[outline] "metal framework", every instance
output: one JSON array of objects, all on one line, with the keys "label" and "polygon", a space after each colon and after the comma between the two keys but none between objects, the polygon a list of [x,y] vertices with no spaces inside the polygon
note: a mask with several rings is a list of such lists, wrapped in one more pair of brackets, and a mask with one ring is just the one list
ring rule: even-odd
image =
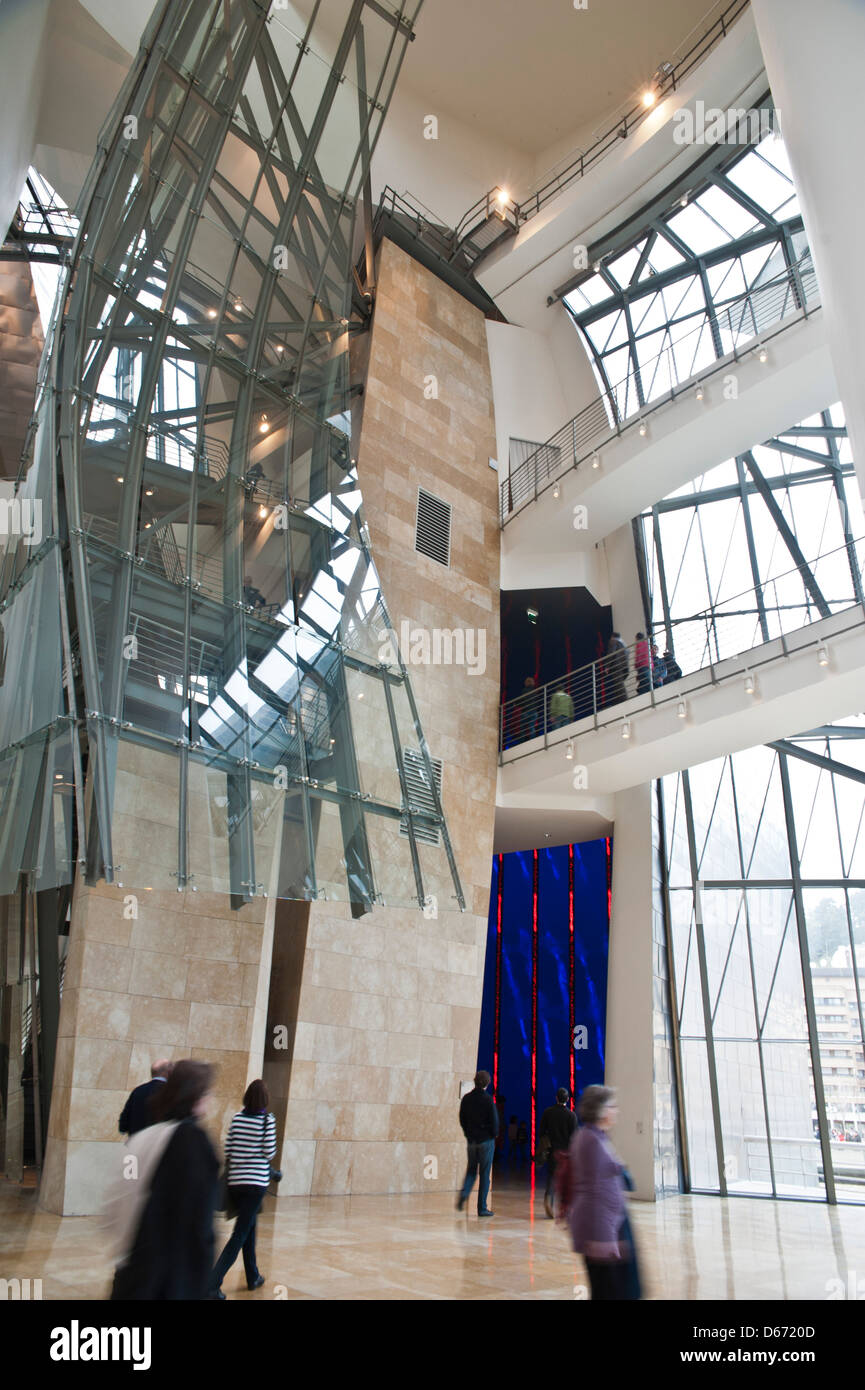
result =
[{"label": "metal framework", "polygon": [[[0,892],[68,884],[77,860],[91,880],[137,887],[207,888],[229,893],[236,907],[262,891],[295,898],[342,897],[359,916],[374,903],[464,902],[435,775],[405,668],[382,639],[390,627],[370,551],[352,452],[348,355],[352,318],[355,225],[372,155],[420,4],[414,0],[390,8],[369,0],[330,0],[314,6],[305,32],[291,32],[283,7],[251,0],[161,0],[107,124],[81,200],[81,217],[59,317],[48,334],[37,413],[16,498],[41,507],[41,543],[10,546],[0,576],[0,607],[8,661],[18,663],[23,701],[0,686],[0,774],[6,794],[0,829]],[[166,790],[158,850],[139,847],[125,792],[139,769],[159,766]],[[425,789],[416,805],[404,771],[408,751]],[[27,647],[38,620],[46,624],[37,651]]]},{"label": "metal framework", "polygon": [[658,786],[678,1079],[680,1138],[688,1189],[742,1195],[824,1199],[828,1203],[865,1201],[865,745],[865,724],[861,718],[725,758],[664,779]]},{"label": "metal framework", "polygon": [[714,151],[632,223],[612,234],[605,244],[589,248],[594,266],[563,292],[564,303],[586,342],[599,384],[608,397],[613,422],[621,421],[731,352],[746,327],[756,337],[780,316],[765,302],[764,287],[789,273],[796,307],[806,307],[813,270],[783,141],[774,133],[753,146],[730,155],[724,146]]},{"label": "metal framework", "polygon": [[836,405],[724,463],[642,514],[635,533],[648,628],[662,636],[667,649],[687,648],[696,628],[704,640],[709,622],[709,654],[717,659],[733,645],[740,650],[848,605],[863,602],[861,551],[854,539],[865,534],[865,521],[840,405]]}]

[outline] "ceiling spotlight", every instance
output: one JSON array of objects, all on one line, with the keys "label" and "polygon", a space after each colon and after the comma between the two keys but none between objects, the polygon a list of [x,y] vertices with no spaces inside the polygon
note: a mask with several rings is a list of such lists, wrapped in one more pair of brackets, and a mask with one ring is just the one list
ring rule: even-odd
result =
[{"label": "ceiling spotlight", "polygon": [[120,475],[116,477],[116,482],[120,484],[124,483],[123,482],[123,479]]},{"label": "ceiling spotlight", "polygon": [[647,109],[651,108],[656,103],[657,95],[654,89],[648,88],[643,92],[641,99],[643,107]]},{"label": "ceiling spotlight", "polygon": [[506,204],[508,200],[508,194],[506,189],[499,189],[496,199],[500,206]]},{"label": "ceiling spotlight", "polygon": [[746,670],[744,684],[745,693],[749,695],[754,695],[756,690],[755,678],[751,672]]},{"label": "ceiling spotlight", "polygon": [[758,351],[758,360],[764,364],[768,362],[768,352],[765,346],[761,346]]},{"label": "ceiling spotlight", "polygon": [[558,499],[560,492],[559,485],[560,484],[556,483],[553,490],[553,498]]},{"label": "ceiling spotlight", "polygon": [[155,492],[155,488],[149,488],[145,490],[145,496],[149,497],[153,496]]},{"label": "ceiling spotlight", "polygon": [[641,421],[638,432],[641,437],[646,437],[648,430],[648,426],[645,421]]},{"label": "ceiling spotlight", "polygon": [[689,195],[687,191],[679,198],[679,206],[682,208],[687,208],[689,201]]},{"label": "ceiling spotlight", "polygon": [[566,759],[569,760],[573,760],[574,754],[573,740],[569,739],[567,744]]},{"label": "ceiling spotlight", "polygon": [[592,468],[596,470],[600,468],[601,464],[601,459],[599,454],[596,451],[592,456],[591,464]]},{"label": "ceiling spotlight", "polygon": [[695,397],[698,402],[702,401],[704,398],[704,389],[702,385],[698,384],[695,391]]},{"label": "ceiling spotlight", "polygon": [[622,738],[625,740],[629,740],[631,736],[631,723],[629,719],[625,719],[622,726]]},{"label": "ceiling spotlight", "polygon": [[364,697],[364,693],[363,691],[359,691],[357,695],[358,700],[362,700]]},{"label": "ceiling spotlight", "polygon": [[216,319],[217,315],[216,309],[211,308],[207,310],[207,317],[212,320]]},{"label": "ceiling spotlight", "polygon": [[602,262],[599,260],[595,260],[597,261],[593,262],[592,268],[595,273],[597,273],[601,270]]},{"label": "ceiling spotlight", "polygon": [[63,774],[61,773],[56,773],[55,776],[55,780],[62,780]]},{"label": "ceiling spotlight", "polygon": [[259,431],[263,434],[267,433],[270,427],[267,414],[262,412],[260,419]]},{"label": "ceiling spotlight", "polygon": [[151,527],[152,523],[148,522],[145,525],[144,529],[151,529]]},{"label": "ceiling spotlight", "polygon": [[243,303],[241,299],[236,299],[233,306],[236,312],[241,312],[243,309]]},{"label": "ceiling spotlight", "polygon": [[677,710],[677,718],[684,720],[687,716],[687,702],[683,699],[678,701]]},{"label": "ceiling spotlight", "polygon": [[259,517],[262,519],[266,518],[268,514],[267,508],[263,504],[259,509]]},{"label": "ceiling spotlight", "polygon": [[818,652],[818,666],[825,667],[829,665],[829,654],[828,647],[824,644],[819,647]]},{"label": "ceiling spotlight", "polygon": [[277,344],[275,350],[278,355],[282,354],[284,350],[283,344]]}]

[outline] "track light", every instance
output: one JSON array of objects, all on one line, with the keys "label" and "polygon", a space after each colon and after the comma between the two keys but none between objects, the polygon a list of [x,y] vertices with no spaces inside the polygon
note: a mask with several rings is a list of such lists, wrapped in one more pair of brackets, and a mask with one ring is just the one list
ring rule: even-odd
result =
[{"label": "track light", "polygon": [[282,354],[284,350],[283,344],[277,344],[275,350],[278,355]]},{"label": "track light", "polygon": [[686,719],[687,715],[687,704],[686,700],[682,699],[678,701],[677,710],[677,717],[682,720]]},{"label": "track light", "polygon": [[682,208],[687,208],[689,201],[689,195],[686,191],[679,199],[679,206]]},{"label": "track light", "polygon": [[698,384],[695,391],[695,397],[698,402],[702,402],[705,394],[703,386],[700,384]]},{"label": "track light", "polygon": [[818,666],[825,667],[829,665],[829,654],[828,647],[824,644],[818,648]]},{"label": "track light", "polygon": [[622,738],[628,741],[631,737],[631,723],[630,719],[624,719],[622,727]]},{"label": "track light", "polygon": [[744,685],[745,693],[753,696],[756,691],[756,683],[753,674],[747,669],[745,673]]},{"label": "track light", "polygon": [[648,426],[645,421],[641,421],[638,432],[641,437],[645,437],[648,433]]},{"label": "track light", "polygon": [[768,362],[768,358],[769,356],[768,351],[765,346],[761,345],[759,348],[757,355],[760,363],[764,364]]},{"label": "track light", "polygon": [[216,319],[217,315],[216,309],[211,308],[207,310],[207,317],[212,320]]},{"label": "track light", "polygon": [[601,466],[601,459],[599,454],[596,451],[592,456],[591,465],[594,470],[598,470]]},{"label": "track light", "polygon": [[259,429],[260,433],[264,434],[268,432],[270,427],[267,414],[263,412],[260,417],[260,422]]},{"label": "track light", "polygon": [[243,309],[243,303],[241,299],[236,299],[233,306],[236,312],[241,312]]},{"label": "track light", "polygon": [[647,109],[651,108],[656,103],[657,95],[654,89],[648,88],[643,92],[641,99],[643,107]]},{"label": "track light", "polygon": [[566,760],[573,760],[574,756],[574,748],[572,739],[568,739],[566,755]]},{"label": "track light", "polygon": [[268,512],[267,508],[262,504],[259,509],[259,518],[263,519],[267,518]]},{"label": "track light", "polygon": [[553,490],[553,498],[558,499],[560,492],[559,485],[560,484],[556,483]]}]

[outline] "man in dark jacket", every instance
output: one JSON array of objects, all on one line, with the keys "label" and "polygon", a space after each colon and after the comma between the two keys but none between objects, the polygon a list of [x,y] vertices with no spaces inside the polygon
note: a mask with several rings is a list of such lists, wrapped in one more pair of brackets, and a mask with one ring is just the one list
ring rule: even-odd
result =
[{"label": "man in dark jacket", "polygon": [[474,1077],[474,1089],[466,1094],[461,1101],[459,1114],[460,1124],[467,1141],[467,1169],[465,1179],[457,1203],[457,1210],[461,1211],[465,1205],[479,1172],[478,1217],[490,1217],[494,1214],[488,1207],[490,1176],[499,1124],[498,1112],[492,1098],[486,1091],[491,1079],[488,1072],[481,1070]]},{"label": "man in dark jacket", "polygon": [[127,1100],[119,1120],[119,1132],[132,1136],[154,1123],[151,1106],[154,1094],[166,1081],[172,1069],[172,1063],[167,1060],[161,1060],[154,1063],[151,1069],[151,1080],[134,1088]]},{"label": "man in dark jacket", "polygon": [[562,1087],[557,1090],[555,1104],[547,1108],[542,1114],[539,1132],[539,1141],[549,1140],[549,1152],[547,1160],[547,1183],[544,1198],[546,1215],[550,1218],[555,1217],[552,1198],[557,1160],[557,1154],[567,1154],[573,1133],[576,1128],[576,1117],[568,1105],[569,1094],[566,1088]]}]

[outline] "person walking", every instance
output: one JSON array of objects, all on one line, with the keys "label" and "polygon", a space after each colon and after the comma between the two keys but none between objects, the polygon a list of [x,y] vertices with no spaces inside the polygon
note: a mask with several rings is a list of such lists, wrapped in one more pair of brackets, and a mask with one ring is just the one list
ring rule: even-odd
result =
[{"label": "person walking", "polygon": [[549,703],[549,710],[550,728],[556,729],[574,721],[574,707],[572,698],[565,686],[560,686],[552,694]]},{"label": "person walking", "polygon": [[213,1218],[217,1198],[219,1162],[211,1141],[199,1122],[207,1112],[215,1069],[207,1062],[183,1059],[175,1064],[154,1100],[154,1122],[132,1136],[126,1147],[122,1174],[116,1178],[108,1202],[108,1222],[114,1238],[116,1270],[110,1299],[114,1301],[205,1300],[213,1262]]},{"label": "person walking", "polygon": [[547,1180],[544,1198],[546,1215],[552,1219],[554,1215],[553,1194],[556,1172],[559,1161],[567,1161],[570,1142],[577,1125],[576,1116],[568,1104],[570,1097],[567,1088],[561,1087],[557,1090],[555,1104],[546,1108],[542,1114],[539,1132],[539,1141],[549,1141],[549,1150],[547,1161]]},{"label": "person walking", "polygon": [[595,1085],[585,1088],[579,1104],[580,1127],[573,1136],[569,1149],[571,1202],[568,1216],[574,1251],[584,1256],[593,1300],[636,1300],[642,1296],[633,1239],[627,1215],[625,1189],[630,1182],[623,1163],[613,1149],[607,1134],[618,1118],[615,1091],[604,1086]]},{"label": "person walking", "polygon": [[488,1205],[490,1175],[498,1130],[498,1112],[492,1098],[485,1091],[491,1080],[488,1072],[481,1070],[474,1076],[474,1088],[463,1097],[460,1106],[459,1121],[467,1142],[467,1168],[464,1182],[456,1204],[458,1212],[463,1210],[476,1180],[479,1174],[478,1202],[478,1216],[482,1218],[494,1216]]},{"label": "person walking", "polygon": [[134,1088],[127,1100],[119,1119],[118,1131],[130,1137],[154,1123],[152,1108],[156,1094],[165,1083],[172,1069],[172,1062],[163,1059],[154,1063],[151,1068],[151,1080]]},{"label": "person walking", "polygon": [[214,1268],[211,1284],[211,1298],[225,1300],[220,1284],[242,1250],[247,1286],[251,1292],[265,1284],[256,1264],[256,1229],[257,1217],[272,1178],[271,1161],[276,1152],[276,1119],[269,1111],[269,1094],[264,1081],[259,1079],[251,1082],[243,1096],[244,1108],[233,1117],[225,1144],[225,1174],[230,1202],[237,1214],[234,1229]]},{"label": "person walking", "polygon": [[664,659],[666,670],[666,675],[665,684],[682,678],[682,671],[670,647],[665,650]]}]

